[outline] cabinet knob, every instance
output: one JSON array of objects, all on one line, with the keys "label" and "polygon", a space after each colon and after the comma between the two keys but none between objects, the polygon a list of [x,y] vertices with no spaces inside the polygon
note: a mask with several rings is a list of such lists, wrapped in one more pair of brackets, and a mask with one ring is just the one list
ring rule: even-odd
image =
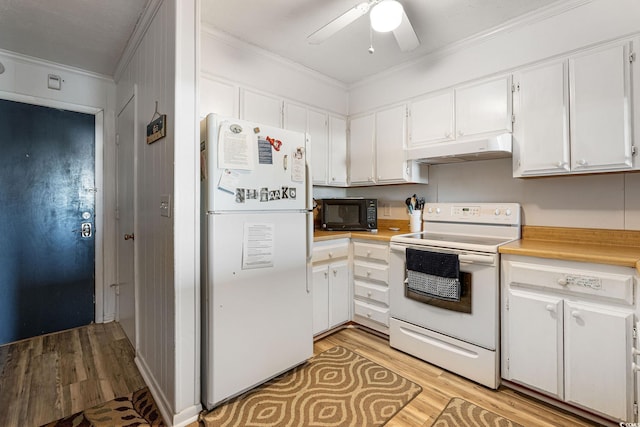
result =
[{"label": "cabinet knob", "polygon": [[370,318],[372,317],[372,315],[369,311],[369,313],[367,313],[367,317]]},{"label": "cabinet knob", "polygon": [[451,138],[451,134],[452,136],[451,132],[448,131],[444,133],[444,137],[447,138]]},{"label": "cabinet knob", "polygon": [[333,272],[334,276],[337,276],[337,270],[334,269]]},{"label": "cabinet knob", "polygon": [[366,274],[368,276],[372,275],[371,274],[371,271],[367,271]]},{"label": "cabinet knob", "polygon": [[579,319],[581,315],[581,313],[579,311],[575,310],[571,312],[571,316],[576,319]]},{"label": "cabinet knob", "polygon": [[558,284],[562,286],[566,286],[567,285],[567,281],[566,278],[563,277],[558,279]]},{"label": "cabinet knob", "polygon": [[565,168],[566,164],[567,163],[563,161],[559,161],[554,165],[557,166],[559,168]]},{"label": "cabinet knob", "polygon": [[325,270],[324,275],[326,279],[328,276],[328,274]]},{"label": "cabinet knob", "polygon": [[337,179],[334,177],[332,177],[332,181],[335,181]]},{"label": "cabinet knob", "polygon": [[546,305],[545,309],[550,312],[553,313],[555,313],[556,309],[555,311],[555,306],[551,304],[547,304],[549,305]]},{"label": "cabinet knob", "polygon": [[588,163],[585,159],[581,159],[577,161],[577,164],[580,166],[586,166]]},{"label": "cabinet knob", "polygon": [[464,132],[460,130],[458,132],[458,136],[463,136],[464,134]]},{"label": "cabinet knob", "polygon": [[331,252],[329,252],[328,255],[329,258],[332,258],[333,257],[333,253]]},{"label": "cabinet knob", "polygon": [[372,292],[368,291],[370,292],[367,292],[367,296],[370,297],[372,296]]},{"label": "cabinet knob", "polygon": [[367,250],[367,256],[369,257],[371,255],[371,251],[369,250]]}]

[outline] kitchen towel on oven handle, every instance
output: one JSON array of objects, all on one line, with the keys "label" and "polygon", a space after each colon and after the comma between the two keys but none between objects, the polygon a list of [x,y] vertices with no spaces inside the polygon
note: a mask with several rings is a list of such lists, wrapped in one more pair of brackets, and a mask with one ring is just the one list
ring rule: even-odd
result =
[{"label": "kitchen towel on oven handle", "polygon": [[433,252],[409,248],[406,248],[407,290],[431,297],[449,301],[460,301],[461,293],[461,283],[459,277],[459,262],[458,255]]}]

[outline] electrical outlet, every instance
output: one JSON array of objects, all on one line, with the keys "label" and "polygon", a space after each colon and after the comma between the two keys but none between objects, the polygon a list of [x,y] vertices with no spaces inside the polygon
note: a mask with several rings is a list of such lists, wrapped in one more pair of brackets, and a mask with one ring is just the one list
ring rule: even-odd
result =
[{"label": "electrical outlet", "polygon": [[388,203],[382,203],[383,211],[383,216],[389,217],[390,215],[391,217],[391,211],[390,204]]}]

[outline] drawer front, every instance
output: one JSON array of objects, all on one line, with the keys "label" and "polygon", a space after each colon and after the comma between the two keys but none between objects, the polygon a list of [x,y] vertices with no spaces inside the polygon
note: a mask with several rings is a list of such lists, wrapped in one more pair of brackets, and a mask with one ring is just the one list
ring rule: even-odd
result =
[{"label": "drawer front", "polygon": [[390,261],[389,260],[389,246],[385,244],[378,244],[359,242],[354,242],[354,256],[368,259],[386,262]]},{"label": "drawer front", "polygon": [[389,315],[388,308],[384,308],[375,306],[361,301],[356,300],[354,306],[354,310],[356,315],[363,317],[381,324],[387,326],[389,325]]},{"label": "drawer front", "polygon": [[552,291],[606,299],[629,304],[633,304],[633,296],[634,278],[632,274],[622,274],[601,270],[597,267],[610,267],[596,264],[587,264],[584,269],[576,268],[576,263],[556,261],[552,265],[514,261],[505,261],[506,277],[510,286],[519,285],[526,287],[540,288]]},{"label": "drawer front", "polygon": [[357,261],[354,264],[354,276],[359,277],[370,280],[374,280],[386,283],[388,283],[388,272],[389,266],[376,264]]},{"label": "drawer front", "polygon": [[348,257],[349,252],[349,248],[348,244],[341,244],[339,245],[315,246],[314,245],[312,258],[312,262],[317,262],[330,261],[336,259],[344,258]]},{"label": "drawer front", "polygon": [[389,304],[389,288],[385,286],[375,285],[377,284],[363,282],[355,279],[354,284],[354,292],[355,296],[372,300],[379,302],[388,306]]}]

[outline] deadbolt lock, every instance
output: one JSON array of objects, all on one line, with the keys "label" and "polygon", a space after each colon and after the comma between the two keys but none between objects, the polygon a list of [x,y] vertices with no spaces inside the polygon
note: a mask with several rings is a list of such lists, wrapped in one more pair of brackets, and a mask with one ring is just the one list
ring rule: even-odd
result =
[{"label": "deadbolt lock", "polygon": [[124,236],[124,240],[134,240],[134,234],[132,233],[130,234],[125,234]]}]

